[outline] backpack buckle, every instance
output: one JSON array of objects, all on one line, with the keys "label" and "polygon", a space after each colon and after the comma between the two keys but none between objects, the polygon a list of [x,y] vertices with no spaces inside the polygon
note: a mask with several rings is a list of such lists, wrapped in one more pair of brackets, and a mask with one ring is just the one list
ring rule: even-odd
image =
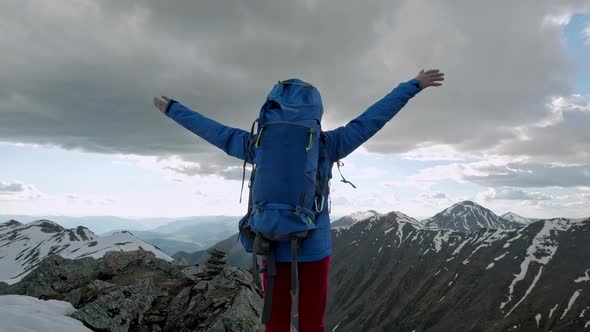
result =
[{"label": "backpack buckle", "polygon": [[[324,196],[322,195],[318,196],[317,195],[314,201],[315,209],[315,210],[317,213],[321,213],[323,211],[324,203]],[[321,198],[321,202],[319,205],[318,202],[318,198]]]}]

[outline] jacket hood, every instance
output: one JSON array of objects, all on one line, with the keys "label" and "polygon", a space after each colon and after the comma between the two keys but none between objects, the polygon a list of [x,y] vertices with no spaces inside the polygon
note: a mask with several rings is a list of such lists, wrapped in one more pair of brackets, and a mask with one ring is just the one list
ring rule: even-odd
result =
[{"label": "jacket hood", "polygon": [[323,106],[321,96],[318,90],[312,85],[300,79],[294,78],[280,81],[273,87],[269,93],[265,104],[262,108],[279,109],[287,111],[298,111],[304,114],[304,118],[313,119],[320,121],[323,115]]}]

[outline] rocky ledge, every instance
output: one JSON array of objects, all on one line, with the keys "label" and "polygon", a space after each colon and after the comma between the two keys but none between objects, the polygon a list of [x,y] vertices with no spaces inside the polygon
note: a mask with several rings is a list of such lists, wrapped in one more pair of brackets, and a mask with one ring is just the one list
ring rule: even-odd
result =
[{"label": "rocky ledge", "polygon": [[0,294],[16,294],[32,296],[43,299],[54,299],[70,302],[77,310],[72,316],[94,331],[138,331],[142,332],[163,331],[259,331],[263,328],[259,319],[262,306],[261,292],[253,283],[251,274],[243,269],[225,266],[223,252],[212,252],[209,262],[203,265],[183,267],[157,258],[151,252],[140,250],[127,252],[109,252],[101,259],[86,258],[71,260],[55,255],[47,257],[37,268],[19,282],[12,285],[0,285]]}]

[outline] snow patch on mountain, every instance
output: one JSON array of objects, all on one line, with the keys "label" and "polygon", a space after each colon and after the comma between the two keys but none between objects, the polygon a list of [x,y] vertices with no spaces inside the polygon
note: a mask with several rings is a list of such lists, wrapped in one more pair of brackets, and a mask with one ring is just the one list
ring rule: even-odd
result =
[{"label": "snow patch on mountain", "polygon": [[452,232],[453,231],[445,230],[439,230],[434,238],[433,238],[432,243],[434,250],[438,253],[442,250],[442,246],[444,242],[445,243],[449,241],[449,237]]},{"label": "snow patch on mountain", "polygon": [[378,217],[382,215],[374,210],[367,210],[365,211],[361,211],[355,212],[351,214],[338,219],[331,224],[331,227],[334,229],[342,228],[343,229],[347,229],[360,222],[364,221],[368,219]]},{"label": "snow patch on mountain", "polygon": [[590,281],[590,274],[589,276],[590,269],[589,269],[585,271],[584,275],[580,277],[573,281],[576,283],[584,282],[586,281]]},{"label": "snow patch on mountain", "polygon": [[377,212],[373,210],[369,210],[365,211],[360,211],[353,213],[348,216],[350,218],[354,221],[356,222],[368,219],[369,218],[374,216],[378,216],[381,215]]},{"label": "snow patch on mountain", "polygon": [[581,289],[577,289],[572,295],[569,301],[568,300],[568,305],[567,307],[560,318],[560,320],[564,318],[571,308],[574,303],[577,299],[581,293],[582,291]]},{"label": "snow patch on mountain", "polygon": [[83,323],[69,316],[77,310],[70,303],[61,301],[51,300],[47,301],[28,296],[16,295],[5,295],[0,297],[0,322],[2,322],[1,331],[20,331],[24,332],[47,331],[76,332],[80,332],[91,331],[83,325]]},{"label": "snow patch on mountain", "polygon": [[[556,239],[556,233],[562,231],[568,230],[573,224],[569,219],[542,220],[543,226],[533,239],[531,244],[527,250],[523,261],[520,266],[520,273],[516,274],[515,277],[509,286],[509,290],[508,299],[500,304],[500,309],[504,309],[507,304],[511,302],[514,296],[514,291],[515,285],[526,277],[529,267],[532,262],[536,262],[542,265],[539,269],[537,276],[527,291],[530,292],[541,274],[543,265],[546,265],[552,258],[558,248],[558,243]],[[510,311],[508,314],[514,310],[522,300],[522,298]]]}]

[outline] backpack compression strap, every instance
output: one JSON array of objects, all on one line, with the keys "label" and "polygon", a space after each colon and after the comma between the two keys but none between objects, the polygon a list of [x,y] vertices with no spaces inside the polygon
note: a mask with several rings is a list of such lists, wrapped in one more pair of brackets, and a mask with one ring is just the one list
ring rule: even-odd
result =
[{"label": "backpack compression strap", "polygon": [[[267,257],[265,269],[266,269],[267,277],[266,283],[264,291],[264,300],[262,316],[262,323],[266,325],[270,320],[271,313],[272,307],[272,302],[274,290],[274,286],[275,278],[277,273],[276,266],[276,259],[274,251],[274,248],[272,248],[269,255]],[[255,253],[253,253],[253,254],[255,258]]]},{"label": "backpack compression strap", "polygon": [[291,300],[291,322],[296,321],[298,314],[298,303],[297,299],[298,295],[298,286],[299,282],[298,273],[298,263],[297,259],[300,242],[299,238],[293,238],[290,240],[291,246]]}]

